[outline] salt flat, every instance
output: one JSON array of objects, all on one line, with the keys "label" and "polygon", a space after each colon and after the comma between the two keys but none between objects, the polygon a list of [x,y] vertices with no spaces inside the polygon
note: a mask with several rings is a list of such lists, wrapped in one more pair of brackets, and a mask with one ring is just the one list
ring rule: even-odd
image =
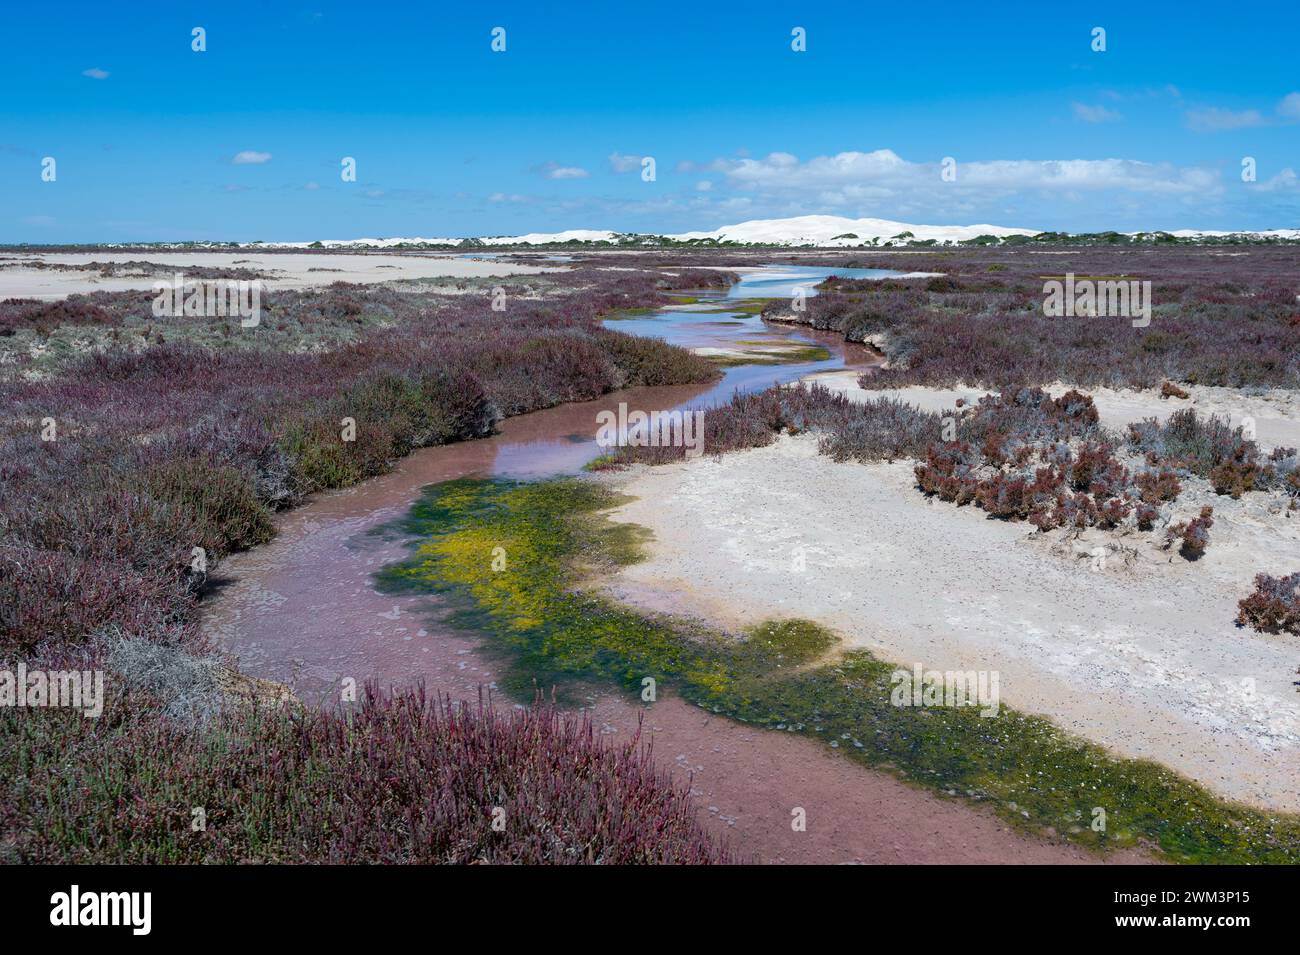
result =
[{"label": "salt flat", "polygon": [[[1216,521],[1207,554],[1195,564],[1147,545],[1126,560],[1114,555],[1099,567],[1055,535],[1036,535],[1027,526],[990,519],[981,511],[925,499],[915,488],[911,462],[881,464],[837,463],[818,453],[816,437],[781,437],[770,447],[651,468],[641,466],[609,478],[637,500],[615,509],[613,520],[641,525],[654,532],[647,561],[621,570],[609,587],[620,598],[737,627],[774,617],[804,617],[834,628],[850,644],[907,667],[918,661],[935,670],[997,670],[1003,704],[1042,715],[1125,756],[1153,758],[1228,797],[1279,809],[1300,810],[1300,696],[1296,692],[1295,637],[1235,628],[1236,606],[1258,571],[1285,572],[1300,565],[1300,520],[1272,511],[1267,495],[1246,495],[1240,502],[1214,495],[1202,482],[1186,490],[1176,514],[1213,503]],[[1092,530],[1082,541],[1084,555],[1105,538]]]},{"label": "salt flat", "polygon": [[266,290],[293,289],[325,285],[335,282],[370,283],[406,280],[462,279],[556,272],[556,266],[514,264],[503,261],[464,258],[453,254],[261,253],[241,250],[232,252],[172,252],[140,250],[124,253],[6,253],[0,256],[0,299],[17,297],[54,300],[73,294],[106,291],[152,290],[155,281],[170,281],[171,274],[101,276],[98,270],[41,269],[23,265],[34,260],[54,265],[84,266],[92,262],[107,263],[146,262],[186,269],[245,269],[259,271]]}]

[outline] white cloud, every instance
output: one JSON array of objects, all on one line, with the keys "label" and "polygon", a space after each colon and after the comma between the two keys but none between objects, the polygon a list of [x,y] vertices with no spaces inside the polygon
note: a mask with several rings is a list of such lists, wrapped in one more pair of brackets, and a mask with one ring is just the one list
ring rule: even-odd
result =
[{"label": "white cloud", "polygon": [[232,164],[263,164],[272,160],[272,154],[268,153],[251,150],[245,150],[236,154],[232,160]]},{"label": "white cloud", "polygon": [[534,199],[539,208],[570,214],[575,210],[625,218],[652,215],[670,217],[689,228],[700,222],[826,214],[938,223],[1030,223],[1046,228],[1081,230],[1162,228],[1193,216],[1200,222],[1249,216],[1249,204],[1296,195],[1300,184],[1288,169],[1250,191],[1233,188],[1236,176],[1230,165],[1190,165],[1120,158],[990,159],[956,157],[955,178],[945,178],[943,160],[911,161],[886,148],[802,157],[782,150],[760,158],[731,156],[677,163],[679,172],[695,174],[681,185],[681,191],[656,198],[656,203],[570,195],[558,207],[556,197]]},{"label": "white cloud", "polygon": [[1264,125],[1266,121],[1260,112],[1254,109],[1235,111],[1212,107],[1189,110],[1185,115],[1187,124],[1193,131],[1206,132],[1258,127]]},{"label": "white cloud", "polygon": [[1295,122],[1300,122],[1300,92],[1291,92],[1281,100],[1276,109],[1277,113],[1285,119]]},{"label": "white cloud", "polygon": [[96,80],[103,80],[109,77],[110,73],[100,68],[96,67],[82,71],[82,75]]},{"label": "white cloud", "polygon": [[1218,188],[1219,178],[1215,171],[1193,167],[1176,167],[1168,163],[1150,163],[1136,160],[1105,159],[1101,160],[1058,160],[1036,161],[1025,160],[978,162],[959,165],[959,180],[964,175],[967,185],[988,185],[1012,188],[1075,189],[1085,190],[1118,189],[1142,193],[1195,194]]},{"label": "white cloud", "polygon": [[1199,132],[1207,132],[1267,126],[1282,123],[1300,123],[1300,92],[1290,92],[1277,103],[1275,109],[1277,120],[1266,116],[1257,109],[1236,111],[1212,107],[1206,107],[1189,110],[1185,115],[1188,127]]},{"label": "white cloud", "polygon": [[955,179],[945,179],[942,161],[913,162],[888,149],[867,152],[851,151],[805,158],[781,151],[758,159],[728,157],[683,164],[686,171],[708,173],[695,178],[712,184],[708,191],[695,190],[695,198],[719,213],[751,217],[786,217],[816,213],[922,222],[1017,222],[1089,224],[1098,228],[1113,228],[1127,216],[1146,228],[1154,216],[1185,215],[1188,208],[1213,209],[1228,194],[1223,169],[1124,159],[957,159]]},{"label": "white cloud", "polygon": [[1090,123],[1100,123],[1116,121],[1122,118],[1120,113],[1101,105],[1094,106],[1076,102],[1071,105],[1076,119]]},{"label": "white cloud", "polygon": [[1087,160],[996,160],[957,162],[955,182],[943,180],[941,163],[911,163],[887,148],[867,153],[849,151],[802,161],[788,153],[774,153],[763,159],[715,160],[704,167],[720,171],[731,185],[743,191],[766,193],[817,194],[826,200],[887,198],[905,193],[922,194],[946,190],[949,197],[971,191],[1008,193],[1028,189],[1072,189],[1091,190],[1115,188],[1139,192],[1196,193],[1218,186],[1218,174],[1209,170],[1119,159]]},{"label": "white cloud", "polygon": [[783,188],[821,186],[844,183],[858,183],[893,178],[906,173],[910,164],[887,148],[869,153],[842,152],[833,156],[821,156],[802,163],[792,154],[777,151],[762,159],[715,160],[704,168],[725,174],[732,183],[750,187],[778,186]]},{"label": "white cloud", "polygon": [[532,168],[533,171],[548,179],[555,180],[567,180],[584,179],[589,177],[589,172],[581,167],[563,166],[553,160]]},{"label": "white cloud", "polygon": [[642,157],[640,156],[627,155],[614,152],[609,155],[608,160],[613,170],[618,173],[625,173],[637,170],[641,167]]},{"label": "white cloud", "polygon": [[1149,86],[1139,89],[1129,89],[1125,90],[1107,89],[1102,90],[1100,94],[1102,98],[1118,102],[1146,100],[1168,97],[1181,100],[1182,94],[1179,88],[1173,84],[1168,83],[1158,87]]},{"label": "white cloud", "polygon": [[726,200],[718,204],[718,208],[725,211],[746,212],[753,206],[752,200],[747,197],[735,197]]},{"label": "white cloud", "polygon": [[1288,166],[1268,180],[1258,184],[1254,187],[1260,191],[1271,192],[1286,189],[1295,189],[1300,182],[1295,171]]}]

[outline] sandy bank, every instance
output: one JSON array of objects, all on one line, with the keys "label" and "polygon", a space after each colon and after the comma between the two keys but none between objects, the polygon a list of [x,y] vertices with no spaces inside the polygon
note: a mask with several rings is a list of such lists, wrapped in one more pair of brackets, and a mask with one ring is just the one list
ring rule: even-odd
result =
[{"label": "sandy bank", "polygon": [[[1266,495],[1213,499],[1217,520],[1207,555],[1194,565],[1163,553],[1108,560],[1101,568],[1026,527],[988,519],[981,511],[928,500],[915,491],[911,464],[838,464],[819,454],[814,437],[782,438],[771,447],[655,468],[638,468],[612,478],[638,499],[614,511],[613,519],[644,525],[654,533],[650,560],[623,570],[611,585],[616,595],[651,607],[691,612],[732,627],[781,616],[811,618],[887,660],[941,670],[997,670],[1004,704],[1043,715],[1124,755],[1153,758],[1229,797],[1278,808],[1300,809],[1300,697],[1294,689],[1298,640],[1235,629],[1233,618],[1255,572],[1300,569],[1300,520],[1271,512]],[[1191,512],[1210,491],[1192,488],[1179,505]]]},{"label": "sandy bank", "polygon": [[[1156,390],[1080,388],[1093,397],[1103,426],[1125,434],[1128,423],[1154,417],[1162,421],[1178,410],[1191,407],[1199,414],[1225,416],[1233,427],[1242,425],[1247,417],[1253,419],[1258,442],[1267,450],[1277,446],[1300,448],[1300,392],[1284,389],[1270,389],[1254,394],[1244,394],[1229,388],[1182,385],[1190,399],[1163,399]],[[832,390],[845,394],[854,400],[869,400],[886,396],[902,400],[926,410],[939,412],[953,408],[959,398],[971,405],[987,393],[988,389],[966,387],[944,388],[913,386],[895,389],[867,390],[858,385],[856,373],[836,371],[806,378]],[[1069,389],[1071,385],[1056,382],[1045,386],[1055,397]]]},{"label": "sandy bank", "polygon": [[73,271],[24,267],[23,263],[37,260],[51,264],[80,266],[90,263],[145,261],[185,269],[214,268],[247,269],[262,272],[265,289],[297,289],[340,282],[359,283],[507,276],[555,271],[560,267],[513,264],[505,261],[469,259],[453,256],[339,253],[317,254],[269,254],[244,251],[221,253],[152,252],[142,250],[129,253],[42,254],[6,253],[0,261],[0,299],[17,297],[54,300],[72,294],[102,291],[152,290],[155,281],[170,279],[170,274],[102,277],[97,269]]}]

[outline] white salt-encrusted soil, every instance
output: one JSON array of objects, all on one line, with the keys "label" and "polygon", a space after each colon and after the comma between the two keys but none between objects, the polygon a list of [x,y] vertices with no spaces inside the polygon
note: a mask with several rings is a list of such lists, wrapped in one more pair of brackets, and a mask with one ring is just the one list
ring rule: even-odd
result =
[{"label": "white salt-encrusted soil", "polygon": [[1237,602],[1249,592],[1255,573],[1300,571],[1300,512],[1285,513],[1279,498],[1255,493],[1235,502],[1198,481],[1177,503],[1176,518],[1190,518],[1203,502],[1214,505],[1216,519],[1205,556],[1195,564],[1157,548],[1158,534],[1035,535],[1031,527],[989,519],[982,511],[927,499],[915,489],[911,461],[882,464],[837,463],[818,453],[816,437],[781,437],[770,447],[654,468],[639,467],[611,478],[637,499],[615,510],[614,520],[642,525],[653,531],[649,560],[622,570],[610,586],[621,598],[737,626],[784,616],[814,619],[886,660],[935,670],[998,670],[1003,704],[1050,717],[1063,727],[1129,756],[1153,758],[1229,797],[1288,810],[1300,809],[1299,637],[1266,635],[1234,627]]},{"label": "white salt-encrusted soil", "polygon": [[[1248,425],[1247,418],[1252,419],[1258,443],[1268,451],[1277,446],[1300,448],[1300,392],[1281,388],[1262,390],[1256,394],[1246,394],[1229,388],[1180,385],[1190,399],[1161,398],[1157,390],[1079,388],[1093,397],[1102,425],[1123,434],[1127,432],[1128,423],[1154,417],[1162,421],[1175,411],[1190,407],[1203,416],[1213,414],[1227,419],[1232,427]],[[859,373],[852,371],[834,371],[804,378],[859,401],[885,397],[900,399],[928,411],[940,412],[952,409],[959,398],[972,405],[990,390],[970,387],[940,388],[921,386],[875,390],[862,389],[858,383]],[[1070,385],[1058,382],[1043,386],[1055,397],[1070,389]]]},{"label": "white salt-encrusted soil", "polygon": [[177,267],[182,274],[186,268],[248,269],[260,272],[265,289],[297,289],[340,282],[363,283],[504,276],[555,271],[560,267],[514,264],[502,261],[470,259],[451,255],[423,255],[336,253],[299,254],[287,253],[269,254],[246,251],[230,253],[200,253],[139,250],[128,253],[99,252],[70,254],[16,253],[0,257],[0,299],[18,297],[51,300],[73,294],[103,291],[152,290],[156,281],[173,281],[172,273],[102,277],[97,269],[72,271],[33,268],[24,264],[34,260],[52,264],[81,266],[91,263],[143,261]]}]

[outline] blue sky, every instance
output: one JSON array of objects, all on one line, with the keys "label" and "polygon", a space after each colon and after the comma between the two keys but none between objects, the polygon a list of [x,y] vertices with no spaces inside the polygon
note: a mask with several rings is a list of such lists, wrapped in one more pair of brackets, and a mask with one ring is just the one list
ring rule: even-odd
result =
[{"label": "blue sky", "polygon": [[[220,3],[8,5],[0,41],[0,243],[487,235],[583,228],[677,232],[760,218],[819,213],[940,224],[982,223],[1075,231],[1156,228],[1258,229],[1300,227],[1300,71],[1295,70],[1300,3],[1115,3],[656,3],[548,4]],[[340,181],[343,156],[357,159],[357,182]],[[191,51],[191,29],[206,29],[207,52]],[[506,52],[491,52],[491,29],[506,29]],[[640,178],[642,156],[655,157],[656,181]],[[806,29],[807,51],[791,50],[792,28]],[[41,162],[56,159],[56,181],[41,181]],[[943,158],[957,160],[955,182],[940,177]],[[1090,49],[1097,26],[1106,29],[1106,52]],[[1255,160],[1256,181],[1241,181],[1244,157]]]}]

